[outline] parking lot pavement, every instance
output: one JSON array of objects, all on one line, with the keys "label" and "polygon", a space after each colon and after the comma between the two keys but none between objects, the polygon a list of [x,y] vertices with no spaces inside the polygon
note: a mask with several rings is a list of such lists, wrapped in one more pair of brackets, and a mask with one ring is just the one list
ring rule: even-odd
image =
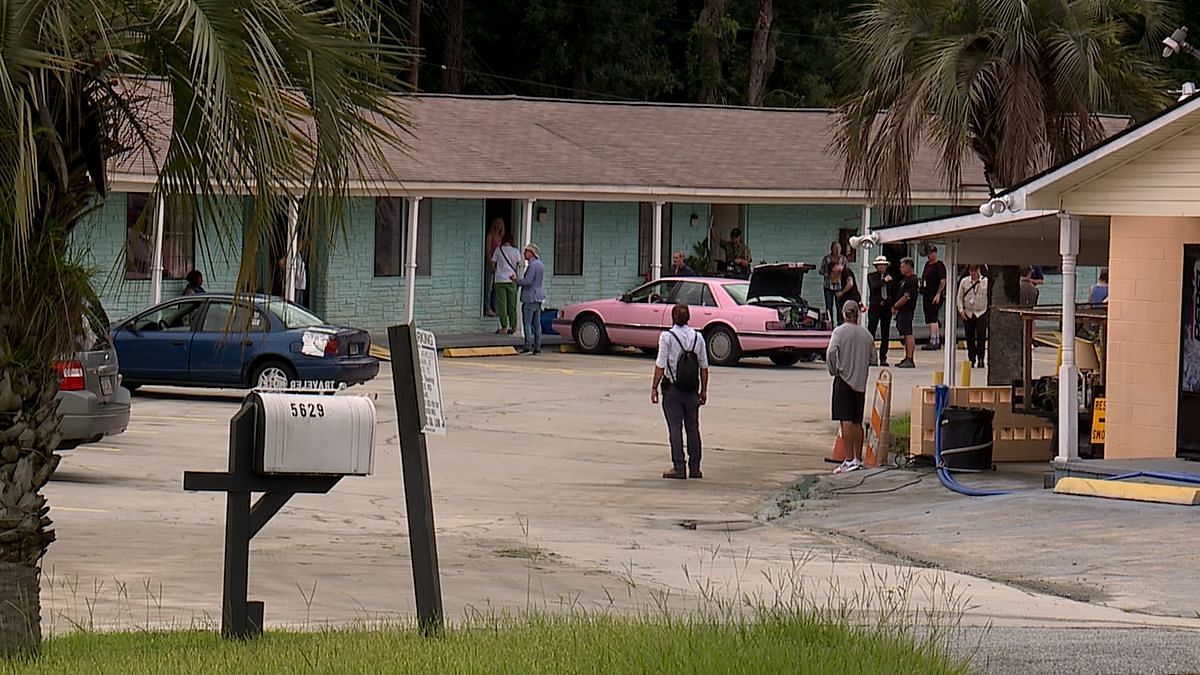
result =
[{"label": "parking lot pavement", "polygon": [[[719,597],[770,596],[789,572],[808,592],[845,594],[906,578],[950,588],[971,598],[967,623],[1006,625],[1128,625],[1132,619],[1120,611],[1028,592],[985,580],[910,566],[844,539],[765,523],[755,517],[769,497],[805,473],[825,472],[835,426],[828,419],[829,378],[820,362],[785,369],[751,361],[739,368],[714,369],[709,405],[703,410],[705,480],[665,481],[657,476],[668,464],[662,413],[648,402],[652,360],[640,355],[589,356],[545,353],[539,356],[441,361],[449,433],[428,440],[444,594],[449,617],[459,617],[469,608],[649,608],[661,601],[681,610],[697,605],[698,586]],[[48,631],[82,626],[212,625],[220,615],[223,504],[221,495],[182,492],[183,470],[224,470],[228,452],[228,423],[243,393],[147,388],[136,395],[128,433],[69,453],[47,490],[59,537],[45,561],[45,621]],[[353,392],[378,396],[376,475],[345,479],[327,495],[299,495],[253,540],[250,597],[266,601],[267,624],[295,625],[413,616],[413,601],[391,382],[386,372]],[[898,373],[898,390],[930,379],[930,369]],[[1156,619],[1161,626],[1189,626],[1185,620]],[[943,600],[933,596],[913,599],[919,605]]]}]

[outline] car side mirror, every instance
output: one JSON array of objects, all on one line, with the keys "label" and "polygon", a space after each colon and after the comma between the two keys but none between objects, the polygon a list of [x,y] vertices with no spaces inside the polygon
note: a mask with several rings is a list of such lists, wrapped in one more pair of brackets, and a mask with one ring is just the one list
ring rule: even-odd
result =
[{"label": "car side mirror", "polygon": [[620,296],[619,300],[626,303],[631,302],[631,296],[629,293],[625,293]]},{"label": "car side mirror", "polygon": [[140,335],[140,332],[136,326],[135,322],[131,320],[127,322],[118,326],[118,329],[128,330],[131,334],[136,335]]}]

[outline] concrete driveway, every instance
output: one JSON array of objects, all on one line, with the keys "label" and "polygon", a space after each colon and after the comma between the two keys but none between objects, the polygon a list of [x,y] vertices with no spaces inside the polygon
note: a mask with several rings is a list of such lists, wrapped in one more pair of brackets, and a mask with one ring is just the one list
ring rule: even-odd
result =
[{"label": "concrete driveway", "polygon": [[[838,533],[769,523],[758,517],[765,504],[806,474],[825,473],[835,427],[828,419],[829,379],[821,363],[779,369],[760,359],[713,372],[709,404],[701,415],[705,445],[704,480],[668,481],[657,477],[669,465],[661,412],[648,401],[652,359],[638,355],[589,356],[548,352],[538,356],[441,361],[449,435],[428,439],[446,612],[453,620],[474,609],[615,608],[622,610],[688,609],[725,599],[799,597],[818,605],[867,599],[877,609],[901,591],[912,608],[943,607],[952,600],[968,626],[1008,630],[1111,629],[1191,630],[1200,624],[1189,618],[1140,615],[913,563]],[[243,393],[147,388],[134,397],[133,419],[128,433],[68,454],[48,490],[59,538],[45,560],[45,628],[216,625],[220,616],[223,496],[182,492],[182,471],[226,468],[228,423]],[[378,397],[376,475],[346,479],[328,495],[299,495],[255,538],[251,561],[251,598],[265,600],[267,624],[291,626],[413,616],[413,601],[391,382],[386,372],[357,392]],[[931,380],[931,368],[896,372],[898,393]],[[898,395],[894,406],[905,410],[908,396]]]}]

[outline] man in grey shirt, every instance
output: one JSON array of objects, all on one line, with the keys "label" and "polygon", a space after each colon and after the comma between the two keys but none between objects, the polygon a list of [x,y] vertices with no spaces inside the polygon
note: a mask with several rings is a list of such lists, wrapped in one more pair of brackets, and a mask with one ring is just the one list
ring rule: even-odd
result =
[{"label": "man in grey shirt", "polygon": [[842,313],[843,323],[834,330],[827,350],[826,361],[830,374],[834,377],[832,395],[832,419],[840,422],[844,446],[850,457],[834,470],[836,474],[862,469],[864,432],[863,425],[865,398],[870,366],[877,363],[873,337],[860,323],[860,305],[852,300],[844,305]]}]

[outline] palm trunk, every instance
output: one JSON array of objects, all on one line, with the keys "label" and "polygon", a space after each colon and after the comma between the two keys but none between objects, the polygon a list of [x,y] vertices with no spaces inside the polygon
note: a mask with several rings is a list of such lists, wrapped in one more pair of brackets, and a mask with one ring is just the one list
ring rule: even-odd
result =
[{"label": "palm trunk", "polygon": [[54,452],[60,438],[56,396],[57,384],[49,367],[32,373],[9,360],[9,354],[31,345],[15,345],[18,349],[10,349],[10,336],[25,333],[4,320],[12,313],[0,307],[0,656],[36,652],[41,641],[40,621],[39,564],[54,536],[45,499],[41,491],[57,466],[59,458]]},{"label": "palm trunk", "polygon": [[998,307],[1019,305],[1019,268],[1015,266],[992,266],[989,305],[993,309],[989,312],[988,341],[987,346],[988,384],[992,386],[1011,386],[1013,380],[1021,377],[1023,340],[1021,320],[1014,314],[997,311]]},{"label": "palm trunk", "polygon": [[761,106],[765,97],[766,81],[774,67],[776,57],[772,39],[772,30],[774,18],[774,0],[759,0],[759,6],[749,59],[746,95],[746,104],[750,106]]}]

